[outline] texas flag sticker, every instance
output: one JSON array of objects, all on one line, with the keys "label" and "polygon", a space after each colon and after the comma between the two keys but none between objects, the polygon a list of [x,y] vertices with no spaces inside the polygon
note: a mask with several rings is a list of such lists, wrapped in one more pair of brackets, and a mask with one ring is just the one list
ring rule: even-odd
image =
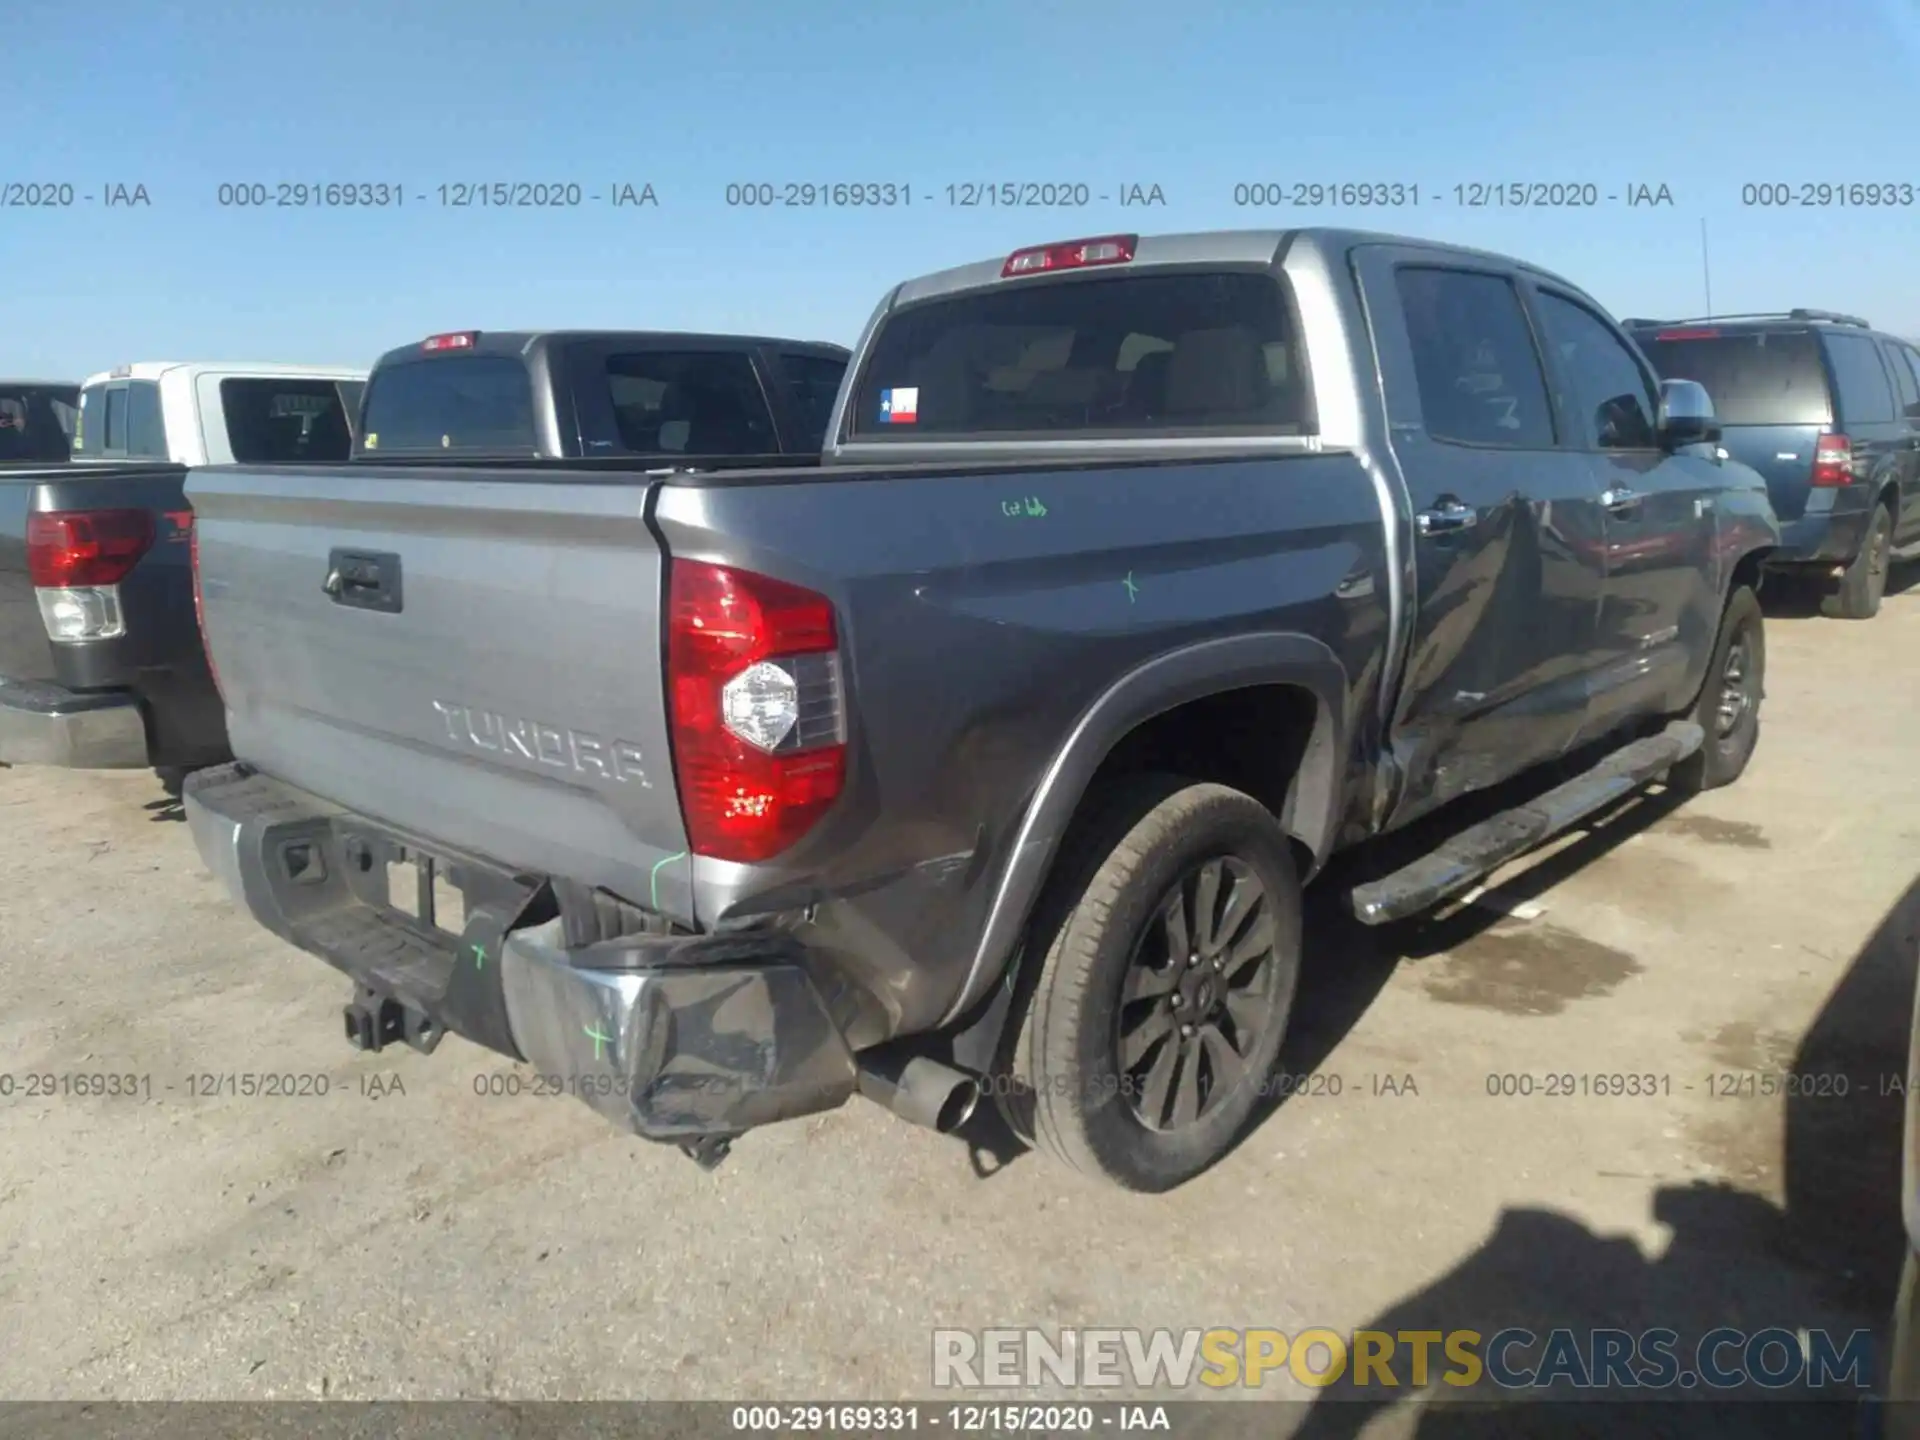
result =
[{"label": "texas flag sticker", "polygon": [[883,390],[880,396],[880,424],[916,424],[918,390],[914,387]]}]

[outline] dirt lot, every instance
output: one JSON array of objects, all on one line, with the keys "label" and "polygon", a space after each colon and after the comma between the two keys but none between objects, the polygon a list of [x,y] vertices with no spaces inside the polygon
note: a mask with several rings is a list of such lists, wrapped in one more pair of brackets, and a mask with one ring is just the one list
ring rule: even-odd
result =
[{"label": "dirt lot", "polygon": [[[1880,1080],[1902,1070],[1920,904],[1920,589],[1908,588],[1871,624],[1776,617],[1761,750],[1743,783],[1679,810],[1648,798],[1501,887],[1506,903],[1382,935],[1320,920],[1290,1068],[1324,1077],[1284,1104],[1228,1163],[1174,1196],[1134,1199],[1084,1188],[982,1130],[973,1144],[912,1129],[867,1104],[748,1137],[717,1174],[615,1133],[576,1102],[475,1093],[508,1064],[454,1039],[432,1057],[350,1052],[337,1019],[345,981],[261,932],[215,888],[151,776],[0,772],[0,1071],[15,1078],[0,1115],[0,1396],[15,1398],[523,1397],[876,1398],[930,1394],[930,1329],[1021,1325],[1443,1328],[1878,1324],[1899,1259],[1898,1098]],[[27,1097],[24,1076],[40,1073],[139,1076],[145,1098]],[[1651,1096],[1547,1095],[1549,1074],[1657,1076]],[[328,1094],[268,1099],[225,1093],[223,1076],[327,1076]],[[1845,1073],[1848,1093],[1781,1098],[1770,1077],[1809,1070]],[[1533,1077],[1532,1096],[1492,1097],[1500,1075]]]}]

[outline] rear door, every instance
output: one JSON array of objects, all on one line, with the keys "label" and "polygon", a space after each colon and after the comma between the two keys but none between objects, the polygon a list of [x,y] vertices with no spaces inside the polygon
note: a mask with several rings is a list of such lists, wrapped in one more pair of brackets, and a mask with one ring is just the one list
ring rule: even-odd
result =
[{"label": "rear door", "polygon": [[1906,451],[1902,458],[1901,499],[1895,534],[1895,545],[1905,547],[1920,543],[1920,354],[1898,341],[1882,338],[1882,353],[1895,385],[1898,421]]},{"label": "rear door", "polygon": [[1666,454],[1657,443],[1658,382],[1614,325],[1582,298],[1542,284],[1533,291],[1561,415],[1571,444],[1588,455],[1604,512],[1606,575],[1598,643],[1613,661],[1595,674],[1586,734],[1596,737],[1634,719],[1680,708],[1698,687],[1716,639],[1720,609],[1712,506],[1720,485],[1718,464],[1698,454]]},{"label": "rear door", "polygon": [[1585,717],[1589,676],[1604,660],[1597,624],[1606,562],[1599,480],[1589,456],[1561,443],[1534,329],[1510,273],[1394,247],[1366,246],[1356,251],[1387,392],[1393,442],[1415,511],[1416,611],[1394,734],[1406,781],[1395,824],[1561,753],[1575,740]]},{"label": "rear door", "polygon": [[1662,379],[1689,379],[1706,387],[1723,430],[1722,446],[1730,457],[1758,471],[1766,480],[1775,514],[1783,523],[1799,520],[1808,510],[1817,439],[1832,426],[1833,408],[1818,338],[1808,327],[1724,329],[1706,325],[1642,331],[1635,338]]}]

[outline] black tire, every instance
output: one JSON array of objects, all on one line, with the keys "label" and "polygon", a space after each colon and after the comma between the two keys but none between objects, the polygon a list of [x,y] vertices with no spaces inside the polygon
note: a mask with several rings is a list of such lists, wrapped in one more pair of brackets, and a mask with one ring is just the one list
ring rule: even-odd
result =
[{"label": "black tire", "polygon": [[[1291,1010],[1300,957],[1300,883],[1289,840],[1267,809],[1241,791],[1169,776],[1145,775],[1121,779],[1099,794],[1069,837],[1028,937],[1028,957],[1041,965],[995,1096],[1015,1132],[1075,1170],[1137,1192],[1169,1191],[1212,1165],[1232,1148],[1268,1087]],[[1214,874],[1210,923],[1200,923],[1207,873]],[[1197,963],[1172,953],[1181,933]],[[1188,1115],[1173,1108],[1191,1095]],[[1136,1053],[1124,1065],[1122,1043]],[[1182,922],[1170,919],[1177,898]]]},{"label": "black tire", "polygon": [[1822,613],[1832,618],[1863,620],[1873,618],[1880,611],[1890,567],[1894,516],[1888,505],[1880,504],[1876,508],[1859,553],[1847,570],[1836,591],[1823,601]]},{"label": "black tire", "polygon": [[1667,787],[1692,795],[1733,783],[1743,773],[1758,743],[1765,678],[1765,631],[1761,607],[1753,589],[1742,586],[1733,591],[1724,610],[1706,682],[1689,718],[1701,726],[1706,735],[1701,749],[1668,772]]}]

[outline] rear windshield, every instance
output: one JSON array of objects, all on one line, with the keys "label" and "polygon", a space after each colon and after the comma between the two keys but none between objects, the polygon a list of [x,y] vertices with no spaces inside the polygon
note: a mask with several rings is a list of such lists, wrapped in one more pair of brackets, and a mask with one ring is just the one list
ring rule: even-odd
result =
[{"label": "rear windshield", "polygon": [[442,355],[389,364],[376,369],[368,382],[361,415],[363,449],[370,452],[415,451],[529,454],[538,453],[530,375],[521,359],[507,356]]},{"label": "rear windshield", "polygon": [[1807,331],[1757,332],[1694,339],[1658,340],[1655,332],[1641,332],[1636,339],[1662,378],[1692,380],[1706,387],[1720,422],[1727,425],[1809,425],[1826,423],[1832,414],[1817,339]]},{"label": "rear windshield", "polygon": [[1126,436],[1149,432],[1300,434],[1309,430],[1308,392],[1285,295],[1272,274],[1184,272],[1020,282],[911,306],[882,323],[853,398],[846,429],[861,440],[976,436],[1056,438],[1069,435]]},{"label": "rear windshield", "polygon": [[352,448],[351,412],[357,387],[333,381],[271,378],[229,378],[221,381],[221,400],[231,449],[236,462],[244,464],[334,463],[348,459]]},{"label": "rear windshield", "polygon": [[56,462],[68,459],[77,407],[77,387],[25,386],[0,382],[0,462]]}]

